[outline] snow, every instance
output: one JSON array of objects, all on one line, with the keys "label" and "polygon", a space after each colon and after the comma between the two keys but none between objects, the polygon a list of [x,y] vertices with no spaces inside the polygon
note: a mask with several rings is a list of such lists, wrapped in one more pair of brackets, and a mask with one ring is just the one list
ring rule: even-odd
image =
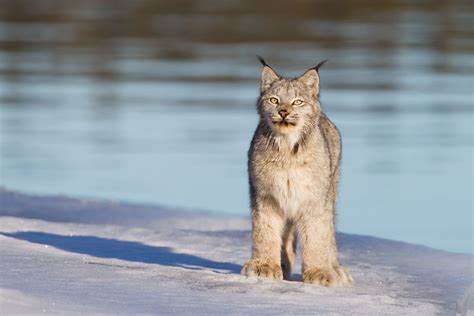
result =
[{"label": "snow", "polygon": [[269,315],[278,314],[303,315],[307,314],[398,315],[421,315],[448,314],[473,315],[473,255],[457,254],[405,243],[366,236],[337,233],[341,260],[351,271],[355,280],[354,286],[346,288],[325,288],[300,282],[300,271],[295,272],[293,281],[276,281],[267,279],[247,278],[239,275],[241,265],[248,259],[250,252],[250,222],[248,218],[148,205],[136,205],[112,201],[88,200],[57,196],[32,196],[0,188],[0,315],[57,314],[174,314],[238,315],[243,314]]}]

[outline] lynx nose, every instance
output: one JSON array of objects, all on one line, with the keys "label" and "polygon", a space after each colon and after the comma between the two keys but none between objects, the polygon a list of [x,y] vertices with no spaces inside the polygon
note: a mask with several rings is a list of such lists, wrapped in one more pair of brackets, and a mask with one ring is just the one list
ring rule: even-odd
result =
[{"label": "lynx nose", "polygon": [[289,113],[287,110],[283,109],[277,112],[279,113],[279,114],[283,119],[287,117]]}]

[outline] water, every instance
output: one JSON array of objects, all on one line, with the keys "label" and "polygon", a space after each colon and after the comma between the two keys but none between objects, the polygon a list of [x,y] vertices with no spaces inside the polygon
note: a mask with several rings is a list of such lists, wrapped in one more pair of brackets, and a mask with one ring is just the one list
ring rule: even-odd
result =
[{"label": "water", "polygon": [[459,1],[410,3],[394,2],[304,2],[263,5],[247,1],[195,2],[113,1],[38,1],[1,1],[0,24],[0,146],[1,184],[11,189],[40,194],[63,194],[165,204],[230,213],[248,214],[246,151],[257,122],[255,104],[261,67],[254,55],[261,55],[282,74],[295,76],[327,57],[331,60],[321,70],[323,108],[342,131],[344,150],[340,201],[338,209],[338,230],[413,242],[451,251],[472,253],[473,137],[473,5]]}]

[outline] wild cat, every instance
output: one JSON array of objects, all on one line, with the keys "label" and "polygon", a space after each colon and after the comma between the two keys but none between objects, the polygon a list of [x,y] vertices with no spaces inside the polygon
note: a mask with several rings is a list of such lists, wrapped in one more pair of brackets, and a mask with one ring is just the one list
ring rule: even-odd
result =
[{"label": "wild cat", "polygon": [[290,280],[295,259],[296,241],[296,234],[302,245],[302,276],[303,282],[319,284],[325,286],[338,286],[353,283],[352,275],[338,262],[335,234],[335,210],[341,158],[341,139],[338,129],[321,110],[319,85],[320,81],[319,68],[325,61],[310,69],[299,77],[291,79],[282,77],[275,72],[260,56],[259,58],[263,65],[260,95],[257,104],[260,120],[252,140],[248,154],[248,164],[252,218],[252,257],[243,267],[241,274],[248,276],[257,276]]}]

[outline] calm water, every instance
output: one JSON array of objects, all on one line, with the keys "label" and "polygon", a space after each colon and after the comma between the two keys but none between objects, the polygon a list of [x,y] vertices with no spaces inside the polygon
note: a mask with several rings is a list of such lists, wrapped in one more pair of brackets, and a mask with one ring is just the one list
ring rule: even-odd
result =
[{"label": "calm water", "polygon": [[342,132],[344,150],[338,230],[413,242],[457,252],[473,252],[473,92],[474,12],[472,4],[457,1],[421,2],[416,5],[393,1],[336,2],[275,2],[270,6],[250,1],[183,1],[178,3],[150,1],[12,1],[0,1],[0,144],[1,184],[9,188],[34,193],[52,193],[156,203],[248,215],[246,151],[257,121],[255,106],[261,67],[254,55],[261,55],[282,74],[297,75],[326,57],[331,60],[321,70],[323,107]]}]

